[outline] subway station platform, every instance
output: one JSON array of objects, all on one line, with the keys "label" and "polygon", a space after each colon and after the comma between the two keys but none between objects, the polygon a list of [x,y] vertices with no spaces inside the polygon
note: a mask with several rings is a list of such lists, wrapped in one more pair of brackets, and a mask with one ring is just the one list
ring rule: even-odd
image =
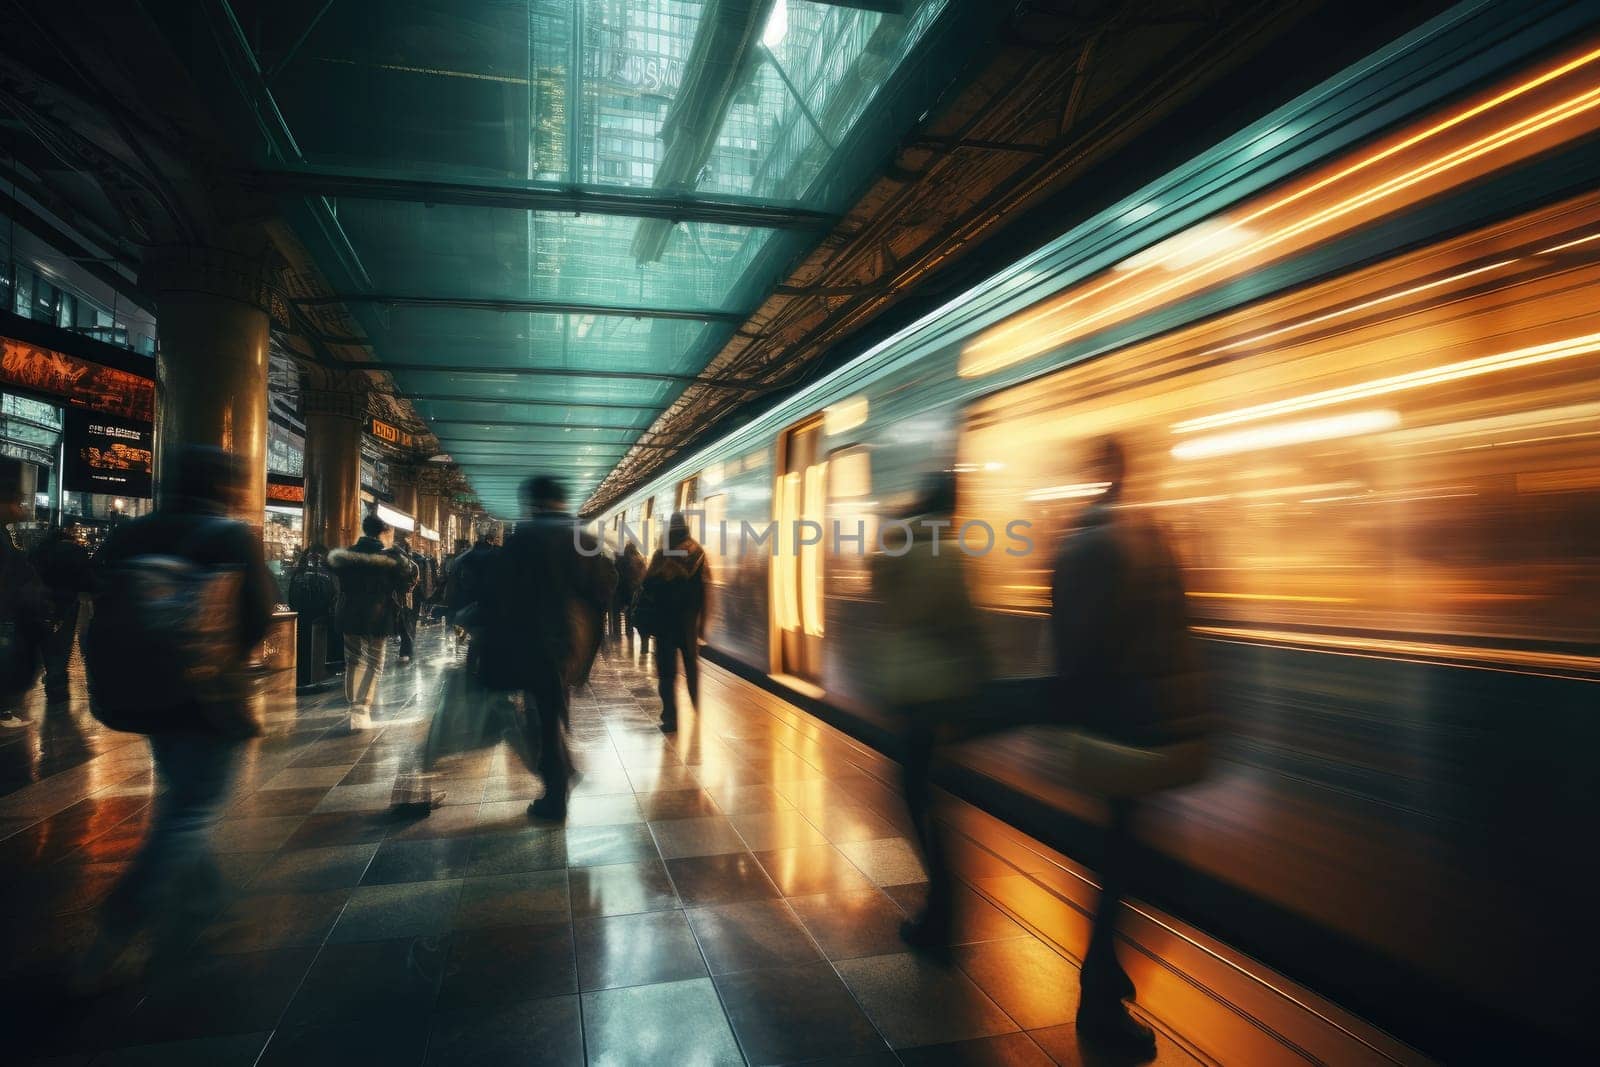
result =
[{"label": "subway station platform", "polygon": [[[138,847],[154,796],[144,739],[105,730],[86,713],[79,672],[72,706],[29,706],[30,725],[0,736],[0,860],[10,876],[3,923],[7,1062],[77,1064],[561,1063],[636,1064],[938,1063],[1107,1064],[1074,1035],[1078,969],[1094,895],[1093,874],[977,810],[951,801],[964,916],[948,965],[907,952],[897,931],[926,888],[895,787],[895,764],[748,682],[707,664],[702,710],[664,738],[649,663],[627,649],[610,649],[573,707],[574,754],[583,771],[565,827],[530,819],[524,808],[542,789],[504,746],[447,763],[446,804],[426,819],[398,819],[388,811],[394,777],[423,732],[451,656],[436,626],[420,638],[417,662],[390,668],[375,730],[348,735],[338,690],[272,701],[267,735],[254,743],[217,839],[231,897],[180,965],[159,979],[74,998],[61,979],[93,938],[100,904]],[[1137,1013],[1159,1031],[1158,1063],[1419,1062],[1410,1050],[1172,918],[1135,904],[1125,923],[1124,962],[1141,990]]]}]

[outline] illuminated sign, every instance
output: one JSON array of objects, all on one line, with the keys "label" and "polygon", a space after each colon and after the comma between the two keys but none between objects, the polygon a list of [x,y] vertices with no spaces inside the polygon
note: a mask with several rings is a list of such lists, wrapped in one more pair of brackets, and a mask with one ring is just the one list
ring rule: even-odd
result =
[{"label": "illuminated sign", "polygon": [[389,525],[405,532],[412,532],[415,527],[415,521],[412,517],[381,502],[376,505],[375,512],[377,516]]},{"label": "illuminated sign", "polygon": [[370,419],[369,431],[372,436],[380,440],[400,448],[408,449],[414,447],[414,436],[392,425],[374,417]]},{"label": "illuminated sign", "polygon": [[420,525],[418,531],[422,539],[436,542],[440,540],[440,533],[427,525]]},{"label": "illuminated sign", "polygon": [[63,487],[70,491],[148,498],[152,495],[153,427],[151,423],[110,417],[76,408],[68,408],[65,421],[65,466]]},{"label": "illuminated sign", "polygon": [[297,484],[288,484],[270,481],[266,485],[266,497],[268,501],[289,504],[303,504],[305,499],[305,489],[303,485]]},{"label": "illuminated sign", "polygon": [[0,337],[0,382],[64,398],[72,405],[128,420],[150,423],[154,420],[155,380],[13,339]]}]

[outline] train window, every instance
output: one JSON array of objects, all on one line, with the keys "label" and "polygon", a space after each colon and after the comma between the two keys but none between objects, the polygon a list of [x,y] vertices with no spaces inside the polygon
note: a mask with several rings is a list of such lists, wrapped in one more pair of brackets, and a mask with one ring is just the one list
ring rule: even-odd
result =
[{"label": "train window", "polygon": [[1006,548],[1005,527],[1020,520],[1032,551],[996,551],[972,560],[975,592],[997,620],[1010,671],[1038,671],[1055,543],[1105,488],[1087,476],[1082,459],[1096,436],[1117,433],[1130,453],[1130,473],[1117,507],[1153,509],[1184,559],[1192,617],[1203,633],[1236,640],[1285,641],[1545,669],[1600,669],[1600,554],[1592,537],[1600,518],[1600,309],[1591,298],[1600,277],[1600,194],[1590,194],[993,394],[968,408],[959,445],[960,520],[987,520]]},{"label": "train window", "polygon": [[826,545],[829,571],[829,593],[834,596],[864,598],[870,595],[870,570],[866,562],[878,541],[879,501],[872,499],[871,451],[866,446],[854,445],[830,451],[827,460],[827,485],[829,508]]},{"label": "train window", "polygon": [[699,476],[693,476],[680,482],[677,488],[676,506],[679,511],[690,509],[699,501]]},{"label": "train window", "polygon": [[779,670],[810,681],[820,677],[823,628],[823,557],[825,537],[817,540],[798,536],[801,523],[814,523],[825,530],[827,463],[820,450],[824,422],[818,415],[790,429],[782,436],[782,469],[775,486],[774,507],[777,524],[777,550],[772,571],[773,609],[779,632]]}]

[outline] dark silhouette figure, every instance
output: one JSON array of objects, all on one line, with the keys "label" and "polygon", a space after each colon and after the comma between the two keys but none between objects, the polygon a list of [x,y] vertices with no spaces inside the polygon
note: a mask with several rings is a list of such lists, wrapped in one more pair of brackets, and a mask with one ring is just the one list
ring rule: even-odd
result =
[{"label": "dark silhouette figure", "polygon": [[92,568],[89,552],[60,527],[53,527],[45,539],[31,554],[31,561],[48,591],[55,627],[46,634],[42,649],[44,662],[46,699],[52,703],[68,700],[68,666],[78,630],[81,595],[92,591]]},{"label": "dark silhouette figure", "polygon": [[[1085,511],[1076,529],[1064,538],[1056,562],[1053,584],[1052,631],[1057,674],[1058,717],[1090,735],[1133,747],[1154,748],[1198,735],[1200,721],[1199,672],[1188,623],[1181,573],[1165,538],[1145,512],[1120,506],[1126,473],[1125,453],[1118,440],[1106,438],[1093,445],[1084,481],[1105,483],[1105,491]],[[1126,888],[1133,845],[1134,788],[1123,789],[1114,781],[1103,786],[1110,814],[1099,871],[1102,886],[1082,971],[1077,1030],[1080,1040],[1146,1056],[1155,1054],[1154,1032],[1130,1015],[1121,1001],[1134,997],[1134,985],[1116,957],[1115,938],[1116,917]]]},{"label": "dark silhouette figure", "polygon": [[350,708],[350,729],[362,730],[372,728],[371,713],[385,665],[388,639],[395,633],[404,596],[416,582],[416,569],[407,556],[384,543],[391,533],[390,527],[373,513],[363,518],[363,537],[347,549],[334,549],[327,559],[340,588],[334,615],[345,646],[345,695]]},{"label": "dark silhouette figure", "polygon": [[574,621],[579,611],[603,614],[612,592],[607,563],[568,511],[565,486],[555,477],[529,478],[520,491],[529,518],[520,523],[501,551],[490,558],[483,587],[476,590],[479,656],[477,670],[485,689],[523,692],[527,716],[528,750],[538,749],[538,772],[545,785],[544,795],[528,806],[530,816],[565,819],[572,768],[564,731],[568,715],[568,682],[571,664],[581,651]]},{"label": "dark silhouette figure", "polygon": [[20,704],[37,679],[40,650],[50,631],[50,611],[47,592],[30,560],[15,545],[5,527],[10,523],[22,521],[31,514],[31,501],[26,501],[21,462],[0,456],[0,727],[24,727],[28,722],[18,714]]},{"label": "dark silhouette figure", "polygon": [[618,580],[612,603],[612,632],[619,640],[625,637],[631,645],[635,630],[634,603],[648,565],[636,543],[628,541],[616,561]]},{"label": "dark silhouette figure", "polygon": [[932,533],[919,525],[922,520],[949,522],[955,508],[955,483],[952,475],[942,474],[930,482],[906,518],[914,535],[902,555],[886,552],[873,559],[873,588],[882,612],[881,654],[876,665],[881,693],[901,731],[903,750],[902,787],[930,882],[924,912],[902,927],[902,938],[915,947],[943,955],[952,941],[954,921],[954,889],[945,834],[933,811],[930,775],[938,747],[954,739],[970,724],[980,688],[991,674],[990,659],[977,612],[967,592],[962,552],[946,540],[936,553]]},{"label": "dark silhouette figure", "polygon": [[681,658],[686,686],[693,706],[699,711],[699,642],[705,635],[709,570],[703,548],[691,537],[684,514],[675,512],[670,518],[666,546],[656,551],[642,580],[639,595],[649,634],[656,639],[656,670],[662,706],[660,729],[669,733],[677,730],[678,712],[676,689],[678,663]]},{"label": "dark silhouette figure", "polygon": [[[97,715],[112,725],[147,733],[156,770],[165,785],[141,851],[104,905],[102,933],[86,965],[91,976],[104,972],[141,928],[153,931],[157,957],[187,949],[199,927],[220,905],[222,883],[212,852],[212,833],[221,817],[249,737],[259,731],[245,684],[173,689],[154,684],[152,645],[177,640],[169,631],[130,641],[129,621],[138,617],[138,606],[128,601],[138,583],[124,577],[165,558],[186,561],[197,573],[228,577],[229,603],[211,603],[210,608],[226,617],[233,634],[209,649],[221,671],[236,674],[268,631],[276,589],[264,562],[259,534],[246,523],[225,517],[245,489],[244,471],[235,458],[221,449],[188,447],[178,456],[176,501],[113,531],[101,553],[104,580],[83,645]],[[117,707],[117,719],[110,719],[103,704]]]}]

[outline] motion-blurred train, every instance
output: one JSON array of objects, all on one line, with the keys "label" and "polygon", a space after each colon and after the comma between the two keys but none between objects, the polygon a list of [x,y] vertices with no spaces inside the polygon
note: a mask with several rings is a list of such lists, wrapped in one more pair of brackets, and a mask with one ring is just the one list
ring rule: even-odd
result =
[{"label": "motion-blurred train", "polygon": [[[876,722],[869,557],[852,541],[799,545],[793,521],[840,522],[872,551],[880,524],[905,509],[931,470],[958,472],[958,524],[1030,522],[1034,552],[972,554],[968,578],[1006,676],[1044,676],[1054,543],[1102,488],[1084,473],[1085,444],[1113,431],[1131,447],[1124,507],[1154,510],[1183,559],[1193,624],[1208,648],[1221,727],[1211,778],[1153,803],[1141,835],[1168,875],[1146,894],[1431,1048],[1461,1051],[1501,1026],[1579,1038],[1594,967],[1584,951],[1600,747],[1600,20],[1594,5],[1465,3],[1085,223],[706,449],[595,520],[610,539],[688,507],[704,512],[716,607],[708,641],[714,652],[822,701],[865,729]],[[1047,731],[1022,729],[969,748],[967,767],[1002,792],[1080,819],[1095,809],[1052,769]],[[738,533],[779,521],[778,549]]]}]

